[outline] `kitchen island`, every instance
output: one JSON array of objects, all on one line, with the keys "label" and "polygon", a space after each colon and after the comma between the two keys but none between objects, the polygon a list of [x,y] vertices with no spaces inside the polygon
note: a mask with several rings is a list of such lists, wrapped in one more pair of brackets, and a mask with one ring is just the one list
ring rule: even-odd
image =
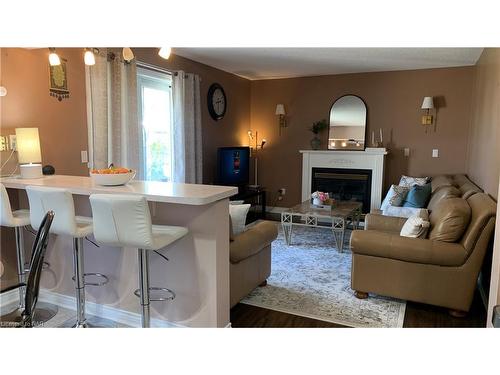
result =
[{"label": "kitchen island", "polygon": [[[153,224],[185,226],[189,229],[189,234],[160,253],[169,259],[168,261],[158,254],[152,253],[150,259],[150,274],[151,286],[167,287],[176,293],[176,299],[168,302],[152,302],[151,307],[152,326],[224,327],[229,326],[229,197],[237,193],[237,188],[221,186],[142,181],[133,181],[123,186],[101,186],[94,184],[90,177],[54,175],[36,179],[4,178],[0,180],[8,190],[14,204],[13,209],[29,207],[25,189],[29,185],[65,188],[74,195],[76,215],[92,216],[88,196],[93,193],[142,195],[149,201]],[[86,272],[98,272],[109,276],[109,283],[101,287],[86,287],[87,313],[115,320],[121,323],[139,326],[140,320],[140,307],[138,298],[132,293],[138,286],[137,263],[137,252],[131,248],[98,247],[89,241],[84,241]],[[74,288],[72,278],[72,240],[63,236],[51,235],[46,259],[51,267],[42,273],[40,300],[55,303],[64,307],[75,308]],[[34,238],[25,230],[25,249],[28,254]],[[15,252],[15,245],[6,250]]]}]

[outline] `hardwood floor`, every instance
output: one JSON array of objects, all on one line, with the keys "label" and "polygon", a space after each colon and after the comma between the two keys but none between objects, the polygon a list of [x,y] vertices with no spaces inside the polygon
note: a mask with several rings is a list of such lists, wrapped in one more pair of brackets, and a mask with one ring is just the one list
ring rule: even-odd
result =
[{"label": "hardwood floor", "polygon": [[[455,318],[449,315],[447,309],[418,303],[408,302],[405,315],[404,328],[449,328],[453,327],[462,328],[482,328],[486,326],[486,311],[479,294],[480,293],[476,293],[470,312],[465,318]],[[231,311],[231,319],[232,327],[237,328],[346,328],[340,325],[303,317],[266,309],[243,304],[238,304]]]}]

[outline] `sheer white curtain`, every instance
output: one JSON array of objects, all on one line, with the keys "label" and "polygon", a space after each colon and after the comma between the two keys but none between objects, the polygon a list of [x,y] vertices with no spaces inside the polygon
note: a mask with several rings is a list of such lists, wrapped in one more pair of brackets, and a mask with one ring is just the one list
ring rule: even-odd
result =
[{"label": "sheer white curtain", "polygon": [[173,116],[173,143],[174,147],[173,158],[173,178],[174,182],[188,183],[202,183],[202,138],[201,115],[200,84],[200,77],[194,74],[179,71],[172,76]]},{"label": "sheer white curtain", "polygon": [[121,61],[118,54],[111,59],[106,50],[101,50],[99,55],[96,55],[96,65],[86,67],[87,101],[87,113],[89,132],[89,163],[91,168],[105,168],[112,163],[118,166],[123,166],[136,170],[138,179],[144,179],[144,158],[142,154],[143,136],[138,122],[137,91],[137,75],[135,62],[127,63]]}]

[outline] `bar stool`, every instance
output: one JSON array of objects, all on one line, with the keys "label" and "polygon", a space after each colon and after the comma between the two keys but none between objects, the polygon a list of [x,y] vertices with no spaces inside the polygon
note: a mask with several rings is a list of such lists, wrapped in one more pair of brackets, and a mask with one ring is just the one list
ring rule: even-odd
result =
[{"label": "bar stool", "polygon": [[[94,225],[94,237],[98,243],[116,247],[129,247],[138,248],[139,289],[134,292],[140,299],[142,328],[150,327],[150,302],[171,300],[175,298],[175,293],[168,288],[149,287],[149,257],[150,251],[156,251],[173,243],[187,234],[189,230],[184,227],[159,225],[152,225],[151,217],[148,204],[144,196],[96,194],[90,196]],[[150,298],[150,290],[167,292],[170,297],[158,298]]]},{"label": "bar stool", "polygon": [[[12,210],[8,194],[4,185],[0,183],[0,224],[1,226],[14,228],[15,232],[18,280],[20,284],[26,284],[26,273],[30,270],[25,268],[24,236],[23,229],[30,224],[30,211],[25,209],[13,211]],[[35,319],[40,322],[46,322],[56,315],[58,311],[57,305],[39,302],[35,315]],[[26,286],[19,287],[19,304],[17,309],[23,311],[25,307],[25,300]]]},{"label": "bar stool", "polygon": [[[26,188],[30,205],[30,216],[31,226],[37,229],[47,211],[51,210],[55,212],[55,218],[51,228],[50,232],[59,235],[71,236],[73,239],[73,265],[74,277],[72,278],[75,283],[77,315],[76,322],[72,327],[81,328],[96,326],[95,324],[90,324],[87,320],[85,310],[85,286],[101,286],[107,284],[108,279],[105,275],[98,273],[84,273],[84,250],[83,241],[85,237],[91,234],[93,230],[92,219],[88,217],[76,216],[73,198],[71,193],[65,189],[44,187],[28,186]],[[91,283],[85,281],[85,276],[94,276],[102,278],[102,282]]]}]

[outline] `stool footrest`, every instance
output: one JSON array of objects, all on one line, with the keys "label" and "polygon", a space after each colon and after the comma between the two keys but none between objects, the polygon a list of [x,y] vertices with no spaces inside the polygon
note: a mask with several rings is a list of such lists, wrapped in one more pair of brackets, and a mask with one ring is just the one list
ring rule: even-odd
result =
[{"label": "stool footrest", "polygon": [[[50,268],[50,263],[45,261],[44,261],[42,265],[42,270],[45,270]],[[29,263],[25,263],[24,266],[24,272],[30,272],[30,265]]]},{"label": "stool footrest", "polygon": [[[159,291],[166,292],[166,296],[165,297],[151,298],[148,300],[153,301],[167,301],[172,300],[176,297],[175,293],[171,290],[167,288],[155,287],[150,287],[149,290],[152,291]],[[140,289],[136,289],[134,292],[135,295],[140,298]]]},{"label": "stool footrest", "polygon": [[[102,282],[93,282],[95,283],[88,282],[84,282],[84,285],[87,286],[101,286],[105,285],[109,282],[109,278],[105,275],[100,273],[84,273],[84,278],[86,278],[88,276],[92,276],[100,278],[104,279],[103,280]],[[75,276],[74,277],[73,275],[72,280],[75,281]]]}]

